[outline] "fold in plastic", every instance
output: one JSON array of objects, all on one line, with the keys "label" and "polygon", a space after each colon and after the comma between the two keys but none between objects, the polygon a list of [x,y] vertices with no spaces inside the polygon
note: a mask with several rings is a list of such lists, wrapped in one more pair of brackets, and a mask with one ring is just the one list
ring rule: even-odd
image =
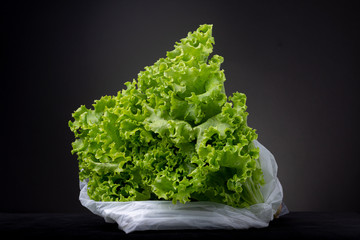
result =
[{"label": "fold in plastic", "polygon": [[[170,201],[157,200],[141,201],[117,202],[103,202],[91,200],[87,193],[87,181],[80,182],[80,194],[79,198],[82,205],[89,209],[91,212],[104,218],[106,222],[113,223],[117,223],[119,228],[127,234],[134,231],[155,230],[196,229],[236,229],[259,228],[267,227],[276,213],[281,207],[283,196],[283,190],[277,175],[278,166],[272,153],[257,141],[254,141],[255,146],[260,147],[260,161],[264,176],[265,184],[261,187],[261,191],[264,197],[265,202],[241,209],[218,203],[210,202],[189,202],[185,204],[174,204]],[[283,205],[280,215],[288,213],[287,207]]]}]

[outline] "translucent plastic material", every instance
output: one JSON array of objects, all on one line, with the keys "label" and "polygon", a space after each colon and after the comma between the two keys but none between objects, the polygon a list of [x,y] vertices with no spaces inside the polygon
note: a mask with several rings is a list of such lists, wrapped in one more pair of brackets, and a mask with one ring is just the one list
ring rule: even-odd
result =
[{"label": "translucent plastic material", "polygon": [[260,161],[266,183],[261,189],[265,202],[260,204],[256,204],[246,208],[240,209],[218,203],[210,202],[189,202],[185,204],[174,204],[170,201],[157,200],[149,201],[111,202],[102,202],[91,200],[87,193],[87,184],[85,181],[80,183],[80,203],[95,214],[103,217],[106,222],[117,223],[120,229],[127,233],[135,231],[152,230],[191,229],[245,229],[253,227],[258,228],[267,227],[275,215],[280,216],[288,212],[286,206],[282,204],[283,194],[283,189],[277,177],[277,164],[273,155],[262,145],[257,140],[253,143],[260,148]]}]

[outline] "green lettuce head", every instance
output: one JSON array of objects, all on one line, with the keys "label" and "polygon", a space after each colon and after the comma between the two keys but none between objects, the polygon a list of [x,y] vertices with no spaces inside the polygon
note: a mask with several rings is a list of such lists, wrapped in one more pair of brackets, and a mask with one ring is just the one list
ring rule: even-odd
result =
[{"label": "green lettuce head", "polygon": [[220,68],[223,58],[217,54],[208,59],[213,49],[212,25],[205,24],[176,43],[174,50],[167,52],[166,58],[162,58],[138,74],[137,80],[125,83],[126,87],[115,96],[105,96],[94,102],[92,110],[82,106],[73,113],[74,120],[69,122],[69,126],[76,138],[72,145],[72,153],[76,153],[79,161],[79,180],[88,180],[88,194],[92,200],[101,201],[170,200],[183,203],[190,201],[212,201],[240,208],[263,202],[260,186],[265,183],[259,161],[259,149],[254,146],[253,142],[257,137],[255,130],[247,126],[246,95],[237,92],[228,98],[224,89],[225,74]]}]

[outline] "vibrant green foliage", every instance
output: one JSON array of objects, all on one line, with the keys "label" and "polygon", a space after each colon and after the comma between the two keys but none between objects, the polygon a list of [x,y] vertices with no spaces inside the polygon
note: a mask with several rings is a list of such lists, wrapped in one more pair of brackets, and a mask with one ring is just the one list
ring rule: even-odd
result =
[{"label": "vibrant green foliage", "polygon": [[105,96],[95,102],[92,110],[82,106],[73,113],[74,121],[70,121],[69,125],[75,136],[72,153],[76,153],[79,161],[80,180],[88,179],[88,193],[91,199],[98,201],[124,201],[165,199],[183,203],[196,200],[220,202],[235,207],[244,207],[264,201],[259,186],[264,183],[263,176],[259,162],[259,149],[254,147],[252,142],[257,138],[256,131],[247,126],[246,95],[235,92],[232,97],[227,98],[224,88],[225,74],[220,68],[223,58],[217,55],[207,60],[213,48],[212,25],[201,25],[198,29],[176,44],[174,50],[167,53],[167,57],[159,59],[156,63],[138,74],[138,79],[126,83],[126,89],[118,92],[117,96]]}]

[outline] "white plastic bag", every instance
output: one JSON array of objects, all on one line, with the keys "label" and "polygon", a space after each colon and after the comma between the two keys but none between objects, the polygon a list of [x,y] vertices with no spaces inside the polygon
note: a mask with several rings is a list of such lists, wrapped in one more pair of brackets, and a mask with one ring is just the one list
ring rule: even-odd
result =
[{"label": "white plastic bag", "polygon": [[[87,193],[87,182],[80,182],[80,195],[79,197],[81,204],[95,214],[103,217],[106,222],[117,223],[120,229],[127,233],[135,231],[152,230],[193,229],[246,229],[252,227],[256,228],[267,227],[280,207],[283,197],[283,189],[277,177],[277,164],[273,155],[262,145],[258,141],[254,141],[255,145],[260,148],[260,161],[266,183],[261,189],[265,202],[260,204],[256,204],[249,207],[241,209],[218,203],[210,202],[189,202],[185,204],[174,204],[170,201],[157,200],[149,201],[109,202],[103,202],[91,200]],[[288,212],[286,206],[283,206],[280,216]]]}]

